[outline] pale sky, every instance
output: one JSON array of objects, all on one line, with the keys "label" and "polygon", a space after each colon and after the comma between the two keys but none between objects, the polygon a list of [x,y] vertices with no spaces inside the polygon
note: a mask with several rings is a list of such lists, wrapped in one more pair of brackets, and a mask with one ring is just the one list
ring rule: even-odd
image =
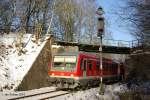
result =
[{"label": "pale sky", "polygon": [[129,23],[124,22],[126,21],[119,20],[119,16],[113,13],[118,12],[119,12],[121,8],[119,8],[126,5],[126,4],[124,0],[98,0],[96,1],[97,7],[101,5],[105,13],[104,15],[105,19],[106,21],[107,19],[107,24],[105,25],[109,31],[113,33],[113,35],[112,33],[113,39],[118,40],[123,40],[130,41],[134,39],[132,35],[130,35],[130,31],[128,29],[129,25],[128,25]]}]

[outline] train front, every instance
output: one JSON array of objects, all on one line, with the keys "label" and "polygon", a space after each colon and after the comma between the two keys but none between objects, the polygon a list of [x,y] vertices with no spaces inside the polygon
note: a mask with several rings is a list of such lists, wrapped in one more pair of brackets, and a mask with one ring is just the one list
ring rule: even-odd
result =
[{"label": "train front", "polygon": [[74,88],[78,85],[75,82],[77,74],[76,75],[77,70],[76,72],[77,66],[76,68],[77,62],[77,55],[72,55],[64,54],[66,55],[62,54],[64,55],[59,54],[61,55],[54,55],[53,59],[49,72],[50,77],[50,81],[52,84],[53,85],[54,85],[60,88]]}]

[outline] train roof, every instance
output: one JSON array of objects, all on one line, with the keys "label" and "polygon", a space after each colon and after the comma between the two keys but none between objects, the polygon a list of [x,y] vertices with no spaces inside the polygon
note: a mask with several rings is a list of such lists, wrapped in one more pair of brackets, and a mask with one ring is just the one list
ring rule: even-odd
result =
[{"label": "train roof", "polygon": [[[55,55],[59,55],[63,56],[64,55],[68,56],[73,55],[71,56],[75,55],[73,56],[81,55],[88,56],[96,58],[100,58],[99,57],[98,53],[84,52],[80,51],[82,52],[65,52],[54,54]],[[108,58],[104,58],[102,59],[106,59]]]},{"label": "train roof", "polygon": [[88,53],[90,52],[85,52],[79,51],[81,52],[63,52],[55,54],[53,55],[80,55],[78,54],[82,55],[86,55],[93,56],[97,57],[97,55],[95,55],[99,53],[90,53],[92,52]]},{"label": "train roof", "polygon": [[62,53],[53,54],[56,55],[75,55],[75,56],[79,54],[78,52],[60,52]]},{"label": "train roof", "polygon": [[[60,56],[58,55],[63,56],[76,56],[80,55],[89,56],[93,58],[99,58],[99,53],[85,52],[79,51],[81,52],[63,52],[55,54],[53,55],[56,56]],[[103,57],[104,62],[105,61],[109,61],[113,63],[121,63],[119,61],[109,58],[105,58]]]}]

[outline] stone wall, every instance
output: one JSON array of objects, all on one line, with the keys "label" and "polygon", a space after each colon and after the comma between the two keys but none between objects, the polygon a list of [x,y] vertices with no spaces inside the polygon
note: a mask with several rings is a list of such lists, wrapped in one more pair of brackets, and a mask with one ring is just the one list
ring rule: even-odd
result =
[{"label": "stone wall", "polygon": [[51,58],[50,47],[50,42],[48,39],[46,43],[45,44],[45,45],[41,51],[37,58],[33,64],[31,68],[26,75],[21,83],[16,90],[19,91],[23,91],[27,90],[36,89],[43,87],[49,86],[50,85],[48,81],[48,64]]}]

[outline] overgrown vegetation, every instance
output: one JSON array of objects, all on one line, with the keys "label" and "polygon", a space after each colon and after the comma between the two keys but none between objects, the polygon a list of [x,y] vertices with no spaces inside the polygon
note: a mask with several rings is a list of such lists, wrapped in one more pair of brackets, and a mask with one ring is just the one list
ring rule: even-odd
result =
[{"label": "overgrown vegetation", "polygon": [[47,30],[56,37],[60,40],[69,41],[75,41],[80,42],[85,41],[83,42],[93,43],[94,40],[95,42],[96,34],[96,26],[95,9],[96,11],[95,4],[95,0],[91,1],[91,0],[63,0],[16,0],[1,0],[0,3],[0,33],[6,33],[19,31],[23,28],[25,29],[25,33],[35,33],[36,30],[35,27],[37,23],[41,25],[42,29],[41,35],[42,34],[46,34]]},{"label": "overgrown vegetation", "polygon": [[139,43],[135,49],[133,51],[134,54],[130,56],[130,60],[129,58],[126,63],[127,63],[127,70],[129,73],[129,79],[131,79],[137,81],[148,81],[150,79],[149,74],[150,70],[149,65],[150,67],[149,57],[150,57],[148,52],[150,52],[150,19],[149,21],[150,15],[149,17],[150,11],[150,2],[147,0],[126,0],[127,2],[126,6],[122,10],[123,13],[119,15],[125,20],[123,21],[129,21],[127,22],[131,23],[131,27],[129,27],[130,33],[137,39],[139,39]]}]

